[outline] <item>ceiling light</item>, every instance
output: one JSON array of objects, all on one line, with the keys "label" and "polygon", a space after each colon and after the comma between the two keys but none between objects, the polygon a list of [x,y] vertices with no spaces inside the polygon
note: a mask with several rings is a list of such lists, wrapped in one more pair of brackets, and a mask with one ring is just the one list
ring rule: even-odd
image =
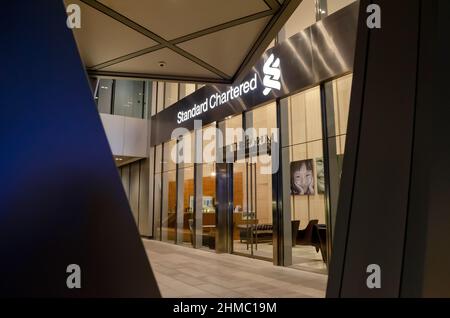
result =
[{"label": "ceiling light", "polygon": [[116,157],[115,160],[118,161],[122,161],[124,159]]},{"label": "ceiling light", "polygon": [[164,61],[160,61],[159,60],[158,65],[162,68],[166,67],[167,63]]}]

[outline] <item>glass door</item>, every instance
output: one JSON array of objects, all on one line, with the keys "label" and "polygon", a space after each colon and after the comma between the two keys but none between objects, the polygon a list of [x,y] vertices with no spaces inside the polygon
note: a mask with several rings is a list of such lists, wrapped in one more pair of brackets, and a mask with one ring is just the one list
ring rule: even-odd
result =
[{"label": "glass door", "polygon": [[272,221],[271,196],[271,183],[267,182],[267,178],[259,171],[260,165],[257,161],[258,157],[251,158],[235,162],[233,169],[233,195],[234,199],[233,214],[233,251],[234,253],[267,259],[273,259],[273,246],[272,242],[273,238]]},{"label": "glass door", "polygon": [[254,173],[253,164],[246,159],[244,160],[235,161],[233,168],[233,196],[234,200],[233,215],[233,252],[253,255],[253,252],[255,240],[255,225],[257,221],[256,217],[255,196],[255,189],[256,185],[254,181]]}]

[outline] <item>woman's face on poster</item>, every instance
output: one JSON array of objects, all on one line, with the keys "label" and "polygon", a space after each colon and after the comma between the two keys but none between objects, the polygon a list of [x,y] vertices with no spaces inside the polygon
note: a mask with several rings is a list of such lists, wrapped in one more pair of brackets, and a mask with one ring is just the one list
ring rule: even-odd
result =
[{"label": "woman's face on poster", "polygon": [[300,167],[300,168],[295,171],[293,176],[294,180],[293,180],[296,187],[300,189],[302,193],[305,193],[308,189],[312,183],[313,180],[312,171],[307,169],[306,164],[302,163]]}]

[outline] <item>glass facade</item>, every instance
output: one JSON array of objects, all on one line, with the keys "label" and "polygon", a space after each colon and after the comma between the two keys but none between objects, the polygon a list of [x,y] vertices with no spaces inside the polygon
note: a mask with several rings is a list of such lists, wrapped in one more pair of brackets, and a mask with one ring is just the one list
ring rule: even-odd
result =
[{"label": "glass facade", "polygon": [[325,187],[323,157],[322,113],[321,108],[320,87],[315,87],[287,98],[287,103],[282,104],[281,115],[287,117],[288,124],[286,133],[282,134],[282,154],[289,166],[283,168],[288,169],[290,178],[289,183],[289,188],[284,190],[290,192],[290,210],[292,226],[292,231],[299,233],[292,237],[292,264],[301,267],[311,266],[324,268],[324,264],[316,251],[312,236],[317,224],[326,226]]},{"label": "glass facade", "polygon": [[216,124],[214,123],[207,126],[202,129],[202,150],[206,159],[205,162],[198,164],[197,168],[201,173],[201,198],[199,198],[199,203],[201,210],[197,230],[197,234],[201,240],[200,246],[211,250],[215,250],[216,234],[216,182],[216,168],[215,164],[216,152]]},{"label": "glass facade", "polygon": [[111,79],[99,79],[96,86],[97,90],[97,94],[96,94],[95,98],[98,110],[100,113],[104,113],[111,114],[112,106],[112,100],[113,80]]},{"label": "glass facade", "polygon": [[[194,193],[194,173],[193,154],[194,133],[186,135],[181,141],[173,140],[154,147],[150,153],[154,156],[150,159],[154,162],[154,173],[151,177],[153,184],[153,200],[149,200],[153,203],[153,228],[154,238],[168,242],[181,244],[193,247],[195,241],[194,232],[194,217],[193,213],[195,200]],[[185,96],[195,91],[195,84],[186,84],[159,82],[152,82],[152,105],[151,114],[154,115],[168,107]],[[186,143],[182,148],[181,142]]]},{"label": "glass facade", "polygon": [[330,177],[330,185],[332,185],[330,196],[331,205],[330,209],[330,221],[332,225],[331,232],[331,238],[334,234],[334,228],[337,209],[337,205],[344,153],[345,153],[345,145],[347,130],[352,80],[352,73],[332,81],[326,88],[327,93],[332,96],[328,100],[326,107],[327,119],[327,142],[326,146],[328,151],[330,171],[334,173]]},{"label": "glass facade", "polygon": [[138,118],[142,119],[147,118],[147,100],[151,101],[152,81],[125,80],[119,79],[100,79],[102,78],[96,80],[95,92],[95,96],[94,96],[98,110],[101,113]]},{"label": "glass facade", "polygon": [[[154,238],[160,240],[193,247],[228,252],[270,260],[277,264],[326,274],[329,257],[332,250],[332,241],[337,205],[337,198],[344,151],[352,75],[348,74],[342,77],[253,109],[202,128],[199,134],[192,132],[153,148],[155,166],[153,180]],[[346,1],[304,0],[277,37],[279,42],[289,37],[353,1]],[[204,85],[197,84],[154,82],[151,114],[156,114]],[[227,163],[227,178],[231,181],[229,197],[229,218],[224,229],[217,212],[219,202],[224,200],[218,165],[223,154],[237,153],[241,146],[248,152],[244,157],[235,157]],[[251,146],[264,140],[278,143],[280,158],[275,158],[272,153],[251,153]],[[283,196],[282,208],[273,202],[280,185],[276,178],[281,178]],[[203,162],[195,163],[195,151],[201,151]]]},{"label": "glass facade", "polygon": [[[273,139],[272,131],[281,128],[281,152],[284,174],[290,177],[283,183],[288,185],[282,190],[289,193],[288,211],[291,228],[286,232],[292,245],[289,258],[284,264],[307,270],[326,273],[327,255],[331,249],[327,236],[333,227],[337,200],[329,200],[330,182],[327,178],[326,169],[337,169],[339,177],[343,158],[352,77],[351,74],[288,97],[202,128],[200,133],[204,163],[195,163],[196,135],[193,131],[178,140],[174,140],[155,147],[153,152],[155,161],[154,178],[154,238],[165,241],[200,248],[215,250],[218,237],[216,206],[217,199],[215,162],[222,149],[222,145],[234,149],[247,138],[267,136]],[[261,173],[263,168],[270,169],[273,165],[271,154],[256,154],[232,161],[232,174],[233,210],[229,234],[232,244],[231,252],[273,261],[276,248],[274,233],[274,216],[283,212],[273,209],[273,173]],[[184,84],[176,85],[157,82],[154,103],[156,113],[159,98],[163,98],[162,109],[171,106],[167,104],[176,95],[182,98],[188,92],[194,92],[194,85]],[[329,98],[321,99],[322,90]],[[286,125],[279,128],[278,123],[285,121]],[[220,138],[216,135],[218,130],[221,134]],[[324,130],[328,135],[324,139]]]},{"label": "glass facade", "polygon": [[121,80],[116,80],[115,82],[114,97],[113,110],[112,114],[130,117],[141,118],[145,118],[144,111],[144,100],[145,82],[141,81]]}]

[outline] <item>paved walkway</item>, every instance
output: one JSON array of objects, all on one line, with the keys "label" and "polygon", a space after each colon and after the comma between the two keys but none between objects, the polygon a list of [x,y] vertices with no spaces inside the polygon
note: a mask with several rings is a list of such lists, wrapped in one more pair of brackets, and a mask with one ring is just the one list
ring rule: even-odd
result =
[{"label": "paved walkway", "polygon": [[253,297],[324,297],[327,279],[326,275],[308,272],[285,267],[275,266],[270,262],[229,254],[219,254],[204,250],[200,250],[157,241],[144,239],[143,242],[163,297],[187,298],[192,297],[234,297],[238,298]]}]

